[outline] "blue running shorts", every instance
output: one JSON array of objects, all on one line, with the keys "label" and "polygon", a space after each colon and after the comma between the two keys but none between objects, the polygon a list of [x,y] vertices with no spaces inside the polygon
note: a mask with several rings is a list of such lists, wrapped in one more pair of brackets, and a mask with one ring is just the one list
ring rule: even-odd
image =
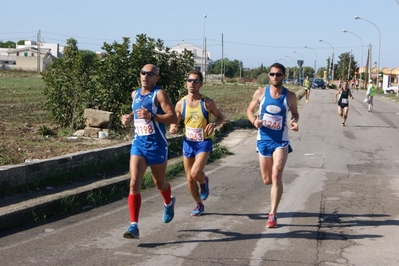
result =
[{"label": "blue running shorts", "polygon": [[271,157],[273,153],[276,149],[288,147],[288,153],[292,152],[293,151],[290,145],[289,141],[277,142],[270,140],[267,141],[263,140],[258,140],[257,143],[257,149],[256,149],[259,154],[264,157]]},{"label": "blue running shorts", "polygon": [[160,147],[156,149],[149,149],[146,147],[141,146],[143,145],[132,145],[131,148],[130,155],[134,155],[143,157],[145,158],[148,165],[161,164],[165,162],[168,158],[168,147]]},{"label": "blue running shorts", "polygon": [[202,152],[212,152],[213,146],[213,142],[211,138],[207,138],[209,139],[204,139],[204,141],[199,142],[186,140],[185,138],[183,141],[183,155],[188,158],[195,158],[196,155]]}]

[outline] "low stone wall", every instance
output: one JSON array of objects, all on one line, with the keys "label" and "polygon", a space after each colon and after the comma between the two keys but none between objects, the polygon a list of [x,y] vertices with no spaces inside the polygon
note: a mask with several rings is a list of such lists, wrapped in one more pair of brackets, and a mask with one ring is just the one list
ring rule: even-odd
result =
[{"label": "low stone wall", "polygon": [[105,164],[113,160],[119,160],[122,155],[128,157],[130,152],[131,143],[130,143],[115,145],[115,146],[88,151],[70,154],[64,156],[60,156],[49,159],[40,160],[14,165],[0,166],[0,190],[7,189],[31,183],[40,179],[49,179],[61,173],[68,173],[72,171],[85,166],[97,164],[98,165]]},{"label": "low stone wall", "polygon": [[[124,144],[121,144],[110,147],[92,150],[91,151],[75,153],[43,160],[34,161],[15,165],[0,166],[0,190],[3,190],[24,185],[35,182],[37,180],[44,180],[53,178],[63,173],[67,173],[91,165],[104,165],[114,161],[119,161],[122,157],[129,158],[131,143],[130,141]],[[179,146],[179,152],[181,148],[181,136],[168,138],[170,144],[172,143],[175,145]],[[246,127],[253,126],[247,120],[232,122],[238,126]],[[217,130],[222,132],[225,131],[229,123],[225,123]],[[302,89],[296,92],[298,100],[303,96],[304,90]]]}]

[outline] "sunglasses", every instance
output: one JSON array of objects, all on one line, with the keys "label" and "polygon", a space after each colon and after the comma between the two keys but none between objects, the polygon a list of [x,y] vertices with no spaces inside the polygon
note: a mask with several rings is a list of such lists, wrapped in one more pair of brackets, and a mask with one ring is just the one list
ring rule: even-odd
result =
[{"label": "sunglasses", "polygon": [[284,75],[285,74],[281,73],[269,73],[270,76],[275,77],[273,76],[280,77]]},{"label": "sunglasses", "polygon": [[185,80],[189,83],[195,82],[193,83],[197,84],[201,83],[201,80],[199,79],[187,79]]},{"label": "sunglasses", "polygon": [[142,70],[141,69],[140,74],[144,76],[147,75],[151,77],[157,75],[157,74],[153,72],[149,72]]}]

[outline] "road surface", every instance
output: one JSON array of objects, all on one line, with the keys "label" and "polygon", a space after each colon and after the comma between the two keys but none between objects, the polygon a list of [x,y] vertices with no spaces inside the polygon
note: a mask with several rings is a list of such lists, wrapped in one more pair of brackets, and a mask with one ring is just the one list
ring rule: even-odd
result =
[{"label": "road surface", "polygon": [[284,192],[278,211],[279,228],[265,229],[267,213],[270,209],[270,187],[266,187],[261,181],[255,149],[256,132],[252,130],[236,130],[223,141],[234,154],[207,166],[206,171],[210,178],[210,196],[205,202],[205,214],[199,217],[191,217],[190,214],[195,205],[188,193],[184,175],[177,177],[172,183],[172,192],[176,199],[175,219],[169,224],[162,224],[162,199],[155,189],[144,192],[140,216],[140,240],[132,240],[121,238],[129,223],[127,200],[123,200],[73,216],[48,220],[45,224],[31,228],[22,228],[2,233],[0,240],[1,265],[161,265],[165,266],[234,265],[398,265],[399,226],[399,157],[398,148],[399,104],[379,95],[374,98],[374,112],[367,114],[367,107],[363,102],[365,91],[354,92],[355,99],[350,102],[349,117],[345,127],[341,127],[341,119],[337,114],[337,105],[333,103],[334,90],[312,90],[308,104],[302,99],[299,103],[299,132],[289,132],[294,152],[290,154],[283,176]]}]

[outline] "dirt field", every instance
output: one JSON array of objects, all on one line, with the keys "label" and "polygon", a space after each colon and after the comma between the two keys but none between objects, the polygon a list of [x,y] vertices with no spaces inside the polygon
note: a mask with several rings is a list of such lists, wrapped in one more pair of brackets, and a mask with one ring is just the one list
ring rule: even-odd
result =
[{"label": "dirt field", "polygon": [[[53,124],[41,107],[41,102],[45,99],[43,94],[44,84],[40,76],[33,73],[5,72],[0,72],[0,91],[2,95],[0,99],[0,165],[18,164],[27,161],[38,159],[45,159],[67,154],[110,146],[115,144],[128,142],[132,139],[128,131],[119,135],[111,134],[109,139],[87,138],[81,138],[71,141],[67,139],[74,133],[60,128]],[[239,84],[205,84],[202,89],[202,93],[214,99],[219,108],[228,120],[233,120],[245,118],[247,105],[251,98],[254,91],[258,88],[257,84]]]}]

